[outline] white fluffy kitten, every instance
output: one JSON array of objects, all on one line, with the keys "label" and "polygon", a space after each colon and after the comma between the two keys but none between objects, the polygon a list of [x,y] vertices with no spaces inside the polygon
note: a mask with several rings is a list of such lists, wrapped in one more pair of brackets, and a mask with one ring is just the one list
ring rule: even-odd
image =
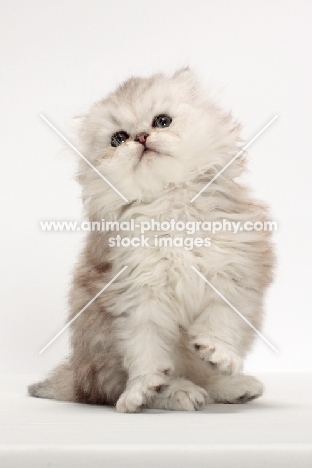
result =
[{"label": "white fluffy kitten", "polygon": [[[137,412],[144,407],[177,410],[201,409],[208,402],[235,403],[248,401],[262,395],[263,385],[255,378],[241,373],[243,361],[255,338],[253,330],[190,268],[194,265],[257,329],[261,328],[264,292],[271,281],[273,258],[269,231],[253,231],[211,233],[211,247],[194,247],[191,251],[181,247],[158,247],[151,243],[149,247],[109,247],[108,238],[118,234],[122,236],[138,236],[138,232],[90,232],[75,273],[70,298],[69,321],[127,264],[127,270],[97,298],[71,326],[72,351],[67,361],[56,368],[46,380],[28,387],[30,394],[39,397],[90,403],[115,405],[119,412]],[[170,77],[158,74],[148,78],[131,78],[105,99],[95,104],[79,124],[79,149],[89,160],[130,202],[126,202],[89,166],[80,159],[79,175],[87,217],[92,221],[144,221],[153,219],[160,221],[219,221],[225,218],[231,221],[266,221],[267,208],[251,197],[248,190],[234,180],[244,169],[243,158],[239,158],[224,172],[191,204],[190,201],[226,164],[238,152],[240,127],[229,114],[224,113],[205,97],[194,76],[187,68]],[[197,232],[194,237],[207,237],[207,232]]]}]

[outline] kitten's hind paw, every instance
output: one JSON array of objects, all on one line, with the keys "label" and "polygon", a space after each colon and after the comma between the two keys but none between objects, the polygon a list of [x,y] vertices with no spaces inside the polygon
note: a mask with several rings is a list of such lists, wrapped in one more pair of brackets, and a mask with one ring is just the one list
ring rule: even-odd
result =
[{"label": "kitten's hind paw", "polygon": [[254,377],[252,376],[241,374],[231,376],[221,375],[215,375],[210,377],[209,382],[206,388],[215,403],[230,403],[232,404],[245,403],[259,397],[263,394],[264,388],[262,383]]}]

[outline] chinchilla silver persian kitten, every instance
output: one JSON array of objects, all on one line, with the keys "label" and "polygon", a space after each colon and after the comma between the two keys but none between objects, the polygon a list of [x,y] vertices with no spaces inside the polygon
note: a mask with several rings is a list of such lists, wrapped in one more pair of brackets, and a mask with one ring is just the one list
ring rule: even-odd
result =
[{"label": "chinchilla silver persian kitten", "polygon": [[[75,272],[70,297],[69,321],[126,265],[127,269],[71,324],[71,354],[67,361],[58,366],[47,379],[28,387],[32,396],[85,403],[115,405],[118,412],[137,412],[144,408],[175,410],[199,410],[209,403],[244,403],[260,396],[264,386],[255,378],[242,373],[243,362],[255,339],[254,331],[191,267],[195,267],[258,330],[262,326],[264,293],[271,281],[274,261],[269,231],[228,231],[209,232],[211,246],[199,245],[192,248],[156,245],[154,231],[148,246],[132,247],[111,247],[108,239],[114,237],[140,237],[139,223],[147,220],[197,222],[226,220],[245,222],[266,221],[268,216],[266,206],[251,197],[249,190],[236,180],[244,168],[244,158],[240,156],[191,203],[192,198],[238,153],[240,141],[240,126],[205,96],[194,75],[189,69],[181,69],[171,77],[158,74],[148,78],[131,78],[105,99],[95,104],[86,116],[79,118],[77,147],[99,172],[126,198],[127,202],[84,161],[79,161],[79,180],[82,186],[85,210],[89,221],[128,221],[133,218],[138,227],[132,231],[95,231],[90,232]],[[191,237],[186,232],[158,231],[158,237]],[[208,232],[200,228],[192,236],[206,238]]]}]

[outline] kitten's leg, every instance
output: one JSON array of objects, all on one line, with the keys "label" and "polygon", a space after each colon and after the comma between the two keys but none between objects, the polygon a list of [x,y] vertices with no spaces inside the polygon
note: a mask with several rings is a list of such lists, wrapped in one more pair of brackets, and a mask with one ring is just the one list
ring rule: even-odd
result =
[{"label": "kitten's leg", "polygon": [[174,369],[174,363],[172,358],[174,344],[178,337],[179,330],[177,324],[171,319],[168,311],[160,310],[159,302],[153,301],[146,301],[135,310],[133,310],[125,317],[120,317],[119,338],[119,343],[120,351],[124,358],[123,364],[128,373],[128,380],[126,388],[118,400],[116,407],[117,411],[122,412],[137,412],[149,402],[153,400],[161,389],[169,383],[169,378],[172,374]]},{"label": "kitten's leg", "polygon": [[[263,385],[254,377],[242,374],[230,375],[221,374],[218,370],[213,369],[210,364],[200,359],[186,347],[181,347],[180,360],[176,365],[178,372],[183,375],[193,383],[206,390],[209,396],[208,403],[244,403],[262,395],[263,391]],[[183,342],[187,343],[186,336],[184,333],[183,338]]]},{"label": "kitten's leg", "polygon": [[[208,308],[203,311],[190,327],[189,332],[189,348],[203,360],[208,362],[215,366],[220,372],[227,374],[235,374],[240,372],[242,368],[243,360],[254,338],[254,333],[252,329],[236,312],[221,299],[213,302]],[[256,308],[252,305],[239,312],[246,313],[248,320],[256,327],[260,325],[260,313],[252,313]],[[238,301],[242,304],[242,300]]]},{"label": "kitten's leg", "polygon": [[147,404],[147,408],[161,409],[177,411],[190,411],[203,409],[207,403],[211,403],[213,401],[208,394],[205,389],[188,380],[181,378],[177,378],[175,379],[170,379],[169,385],[160,388],[156,397],[151,402]]}]

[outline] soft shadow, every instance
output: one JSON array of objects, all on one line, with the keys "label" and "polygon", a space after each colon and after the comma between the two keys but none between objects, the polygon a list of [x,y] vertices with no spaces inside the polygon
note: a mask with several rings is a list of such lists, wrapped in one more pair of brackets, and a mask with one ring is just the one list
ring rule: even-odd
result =
[{"label": "soft shadow", "polygon": [[208,404],[203,410],[191,412],[177,411],[158,410],[152,409],[145,409],[141,414],[165,414],[169,415],[178,413],[193,414],[199,415],[204,414],[228,414],[243,413],[255,411],[271,411],[283,409],[292,407],[295,405],[288,405],[282,404],[276,401],[266,402],[259,401],[259,402],[240,404]]}]

